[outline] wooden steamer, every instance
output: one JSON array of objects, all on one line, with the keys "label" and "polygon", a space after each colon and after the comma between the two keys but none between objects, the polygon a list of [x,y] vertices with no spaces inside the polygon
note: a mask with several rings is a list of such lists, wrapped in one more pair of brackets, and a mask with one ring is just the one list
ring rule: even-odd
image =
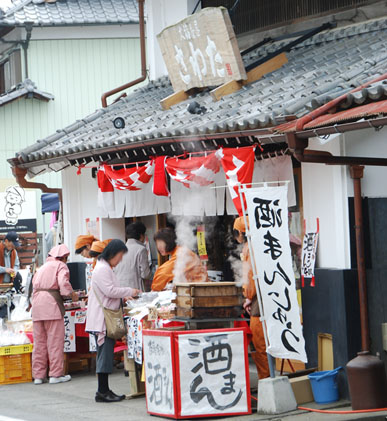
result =
[{"label": "wooden steamer", "polygon": [[177,297],[176,298],[176,316],[179,318],[193,319],[216,318],[235,318],[240,317],[242,310],[243,297],[242,292],[242,287],[237,286],[235,282],[205,282],[201,283],[175,283]]}]

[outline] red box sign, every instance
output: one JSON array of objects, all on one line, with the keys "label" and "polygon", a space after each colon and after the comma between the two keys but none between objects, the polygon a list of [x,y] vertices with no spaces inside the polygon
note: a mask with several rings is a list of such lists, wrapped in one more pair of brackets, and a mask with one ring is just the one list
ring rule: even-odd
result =
[{"label": "red box sign", "polygon": [[147,330],[143,332],[146,387],[146,399],[148,413],[178,419],[243,415],[251,414],[251,402],[246,330],[238,329],[205,330],[174,332]]}]

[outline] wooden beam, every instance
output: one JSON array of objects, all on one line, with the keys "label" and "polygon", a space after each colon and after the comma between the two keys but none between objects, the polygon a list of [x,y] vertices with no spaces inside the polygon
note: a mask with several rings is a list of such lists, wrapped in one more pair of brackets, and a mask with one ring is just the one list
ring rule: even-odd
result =
[{"label": "wooden beam", "polygon": [[160,103],[163,109],[166,110],[170,109],[173,105],[177,104],[189,98],[189,96],[188,92],[182,91],[178,91],[165,98],[160,101]]},{"label": "wooden beam", "polygon": [[214,101],[218,101],[224,96],[228,95],[237,91],[246,85],[256,81],[263,77],[263,76],[272,72],[280,68],[288,62],[287,58],[285,53],[282,53],[262,64],[254,68],[247,73],[247,79],[239,81],[231,81],[224,84],[216,88],[210,92],[212,97]]},{"label": "wooden beam", "polygon": [[210,93],[212,97],[215,102],[219,100],[224,96],[228,95],[237,91],[241,89],[242,85],[242,82],[238,81],[230,81],[210,91]]},{"label": "wooden beam", "polygon": [[280,68],[288,62],[287,58],[285,53],[281,53],[281,54],[254,68],[247,73],[247,80],[243,80],[241,84],[246,85],[260,79],[265,75],[270,73]]}]

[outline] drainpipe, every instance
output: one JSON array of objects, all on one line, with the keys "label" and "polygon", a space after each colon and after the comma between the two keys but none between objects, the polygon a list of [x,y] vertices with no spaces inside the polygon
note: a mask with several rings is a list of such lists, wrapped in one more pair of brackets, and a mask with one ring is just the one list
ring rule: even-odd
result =
[{"label": "drainpipe", "polygon": [[356,243],[357,263],[358,279],[359,291],[360,313],[361,331],[362,351],[370,351],[370,345],[369,324],[368,315],[367,290],[365,257],[363,217],[362,206],[361,183],[364,173],[364,166],[350,166],[350,175],[353,180],[354,192],[354,205],[355,221]]},{"label": "drainpipe", "polygon": [[145,0],[138,0],[139,10],[139,21],[140,39],[141,61],[141,76],[134,80],[116,88],[104,93],[101,98],[102,105],[104,108],[107,107],[107,98],[115,94],[128,88],[138,84],[146,80],[147,75],[146,62],[145,39],[145,25],[144,8],[144,4]]},{"label": "drainpipe", "polygon": [[[18,185],[24,188],[38,189],[45,193],[57,193],[59,197],[60,205],[60,211],[62,214],[62,230],[64,230],[63,217],[63,202],[62,189],[58,188],[50,188],[46,185],[42,183],[31,182],[26,180],[25,177],[27,174],[27,169],[21,168],[16,166],[12,166],[12,172],[15,178]],[[43,226],[43,251],[45,251],[45,242],[44,240],[45,236],[45,227]],[[44,225],[44,217],[43,219],[43,223]]]},{"label": "drainpipe", "polygon": [[27,52],[29,44],[32,34],[32,24],[31,22],[27,22],[25,25],[26,34],[26,38],[22,43],[23,50],[24,52],[25,72],[25,78],[23,79],[27,79],[29,77],[28,72],[28,56]]},{"label": "drainpipe", "polygon": [[62,207],[63,209],[62,193],[62,189],[58,188],[50,188],[46,185],[42,183],[31,182],[26,180],[25,177],[27,174],[27,169],[18,167],[16,166],[12,166],[12,171],[17,183],[24,188],[34,189],[38,189],[45,193],[57,193]]}]

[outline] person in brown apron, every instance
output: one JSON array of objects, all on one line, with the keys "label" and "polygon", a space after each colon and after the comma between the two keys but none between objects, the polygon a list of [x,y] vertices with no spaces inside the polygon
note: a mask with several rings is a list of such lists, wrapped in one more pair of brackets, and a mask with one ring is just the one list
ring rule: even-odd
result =
[{"label": "person in brown apron", "polygon": [[65,310],[62,297],[67,297],[73,295],[73,300],[77,300],[77,294],[74,292],[69,279],[69,270],[66,264],[70,252],[66,245],[58,245],[51,249],[45,264],[38,270],[33,279],[32,313],[33,327],[34,346],[32,358],[32,372],[35,384],[42,384],[46,379],[48,369],[49,383],[59,383],[71,380],[71,376],[64,376],[64,340],[65,333],[64,320]]}]

